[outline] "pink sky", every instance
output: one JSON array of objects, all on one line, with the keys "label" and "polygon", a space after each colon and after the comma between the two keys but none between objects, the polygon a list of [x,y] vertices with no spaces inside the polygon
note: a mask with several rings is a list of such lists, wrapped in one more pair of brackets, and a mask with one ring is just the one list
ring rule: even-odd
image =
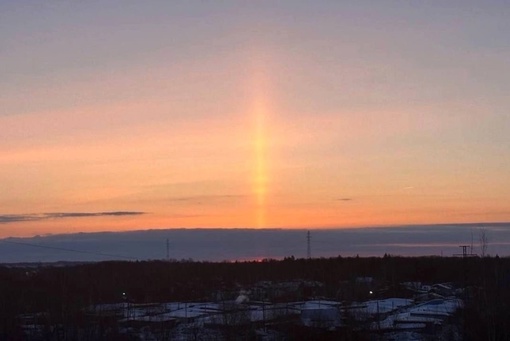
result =
[{"label": "pink sky", "polygon": [[[343,4],[335,2],[215,2],[187,1],[182,3],[113,1],[106,4],[74,3],[3,2],[0,6],[0,44],[2,48],[0,95],[0,237],[50,233],[184,227],[332,227],[454,222],[509,221],[510,175],[510,101],[506,93],[510,77],[507,64],[510,53],[508,7],[492,0],[484,6],[456,0],[445,4],[404,4],[390,1]],[[106,212],[144,212],[131,215],[43,216],[47,213],[102,213]]]}]

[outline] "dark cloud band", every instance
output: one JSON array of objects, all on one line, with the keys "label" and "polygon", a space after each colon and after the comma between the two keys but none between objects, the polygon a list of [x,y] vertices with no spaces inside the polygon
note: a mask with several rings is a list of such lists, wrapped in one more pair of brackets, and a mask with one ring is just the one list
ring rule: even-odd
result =
[{"label": "dark cloud band", "polygon": [[134,211],[109,211],[105,212],[58,212],[35,214],[10,214],[0,215],[0,224],[4,224],[20,222],[38,221],[45,220],[53,219],[74,218],[92,217],[115,216],[130,216],[146,214],[146,212]]}]

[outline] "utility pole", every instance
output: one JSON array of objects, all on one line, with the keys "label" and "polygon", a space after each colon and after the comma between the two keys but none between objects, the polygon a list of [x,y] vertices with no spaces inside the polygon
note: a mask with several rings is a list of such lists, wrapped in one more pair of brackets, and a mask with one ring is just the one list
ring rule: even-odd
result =
[{"label": "utility pole", "polygon": [[169,261],[169,240],[167,237],[166,242],[166,260]]}]

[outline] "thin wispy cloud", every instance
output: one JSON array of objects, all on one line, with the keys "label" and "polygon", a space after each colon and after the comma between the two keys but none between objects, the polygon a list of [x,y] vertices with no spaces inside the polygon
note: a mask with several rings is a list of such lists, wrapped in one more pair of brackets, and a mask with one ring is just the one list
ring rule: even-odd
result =
[{"label": "thin wispy cloud", "polygon": [[169,199],[168,201],[173,202],[199,203],[215,201],[237,200],[242,199],[247,197],[247,195],[195,195],[197,196],[192,196],[174,197]]},{"label": "thin wispy cloud", "polygon": [[344,201],[345,202],[354,200],[351,198],[346,198],[348,197],[344,198],[340,198],[336,200],[339,201]]},{"label": "thin wispy cloud", "polygon": [[94,217],[115,216],[130,216],[146,214],[146,212],[134,211],[107,211],[105,212],[54,212],[48,213],[26,214],[8,214],[0,215],[0,224],[4,224],[20,222],[38,221],[45,220],[53,219],[76,218]]}]

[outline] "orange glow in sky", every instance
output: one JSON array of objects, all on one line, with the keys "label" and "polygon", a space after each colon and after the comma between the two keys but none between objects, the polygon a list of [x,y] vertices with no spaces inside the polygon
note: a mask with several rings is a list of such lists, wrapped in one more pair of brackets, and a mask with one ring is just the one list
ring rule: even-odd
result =
[{"label": "orange glow in sky", "polygon": [[0,41],[3,47],[0,95],[0,237],[54,233],[165,228],[241,228],[300,227],[305,228],[416,224],[509,221],[510,175],[510,103],[506,91],[510,85],[508,36],[510,25],[503,9],[489,4],[474,12],[468,5],[452,4],[455,26],[447,9],[433,3],[393,5],[333,2],[272,3],[246,2],[190,2],[152,4],[136,1],[127,6],[85,3],[19,4],[12,2],[0,3]]},{"label": "orange glow in sky", "polygon": [[256,157],[255,193],[257,198],[257,227],[265,227],[266,221],[266,197],[268,190],[267,188],[268,184],[268,177],[266,163],[267,163],[266,154],[266,139],[264,126],[265,118],[267,112],[263,105],[256,103],[255,107],[256,123],[255,151]]},{"label": "orange glow in sky", "polygon": [[254,150],[255,158],[253,188],[256,199],[256,226],[259,228],[267,227],[267,199],[269,188],[269,172],[268,165],[269,159],[268,130],[266,126],[270,120],[268,119],[271,114],[269,106],[270,86],[267,65],[264,65],[262,58],[259,57],[252,72],[254,81],[252,85],[253,97],[252,109],[254,118],[255,131],[254,142]]}]

